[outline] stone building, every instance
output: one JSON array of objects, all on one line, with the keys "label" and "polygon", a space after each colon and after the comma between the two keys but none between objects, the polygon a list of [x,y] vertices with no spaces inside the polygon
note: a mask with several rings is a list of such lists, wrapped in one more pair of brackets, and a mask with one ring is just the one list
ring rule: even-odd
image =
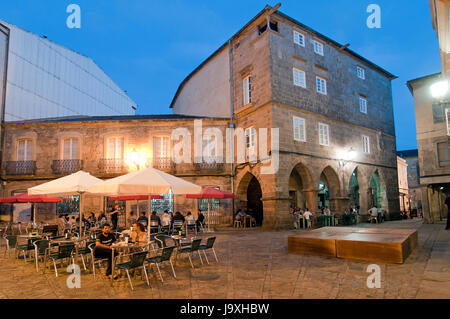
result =
[{"label": "stone building", "polygon": [[446,83],[447,80],[439,73],[408,81],[407,84],[414,98],[416,123],[418,150],[418,165],[420,169],[420,185],[422,196],[422,208],[425,222],[432,223],[443,221],[446,217],[446,209],[444,205],[445,197],[450,194],[450,147],[448,131],[448,121],[446,117],[446,110],[450,110],[450,100],[447,93],[441,96],[433,97],[431,87],[437,83]]},{"label": "stone building", "polygon": [[409,199],[409,203],[411,210],[417,209],[418,213],[422,211],[422,194],[420,184],[420,172],[418,154],[418,150],[417,149],[411,150],[398,151],[397,155],[406,161],[407,167],[407,178]]},{"label": "stone building", "polygon": [[[125,145],[125,152],[142,151],[147,159],[169,156],[174,144],[167,139],[173,129],[184,125],[195,138],[194,119],[201,120],[203,127],[218,127],[224,145],[229,145],[228,132],[236,134],[233,156],[226,155],[218,146],[208,149],[214,151],[214,161],[210,163],[174,164],[169,160],[163,162],[175,169],[170,172],[204,186],[217,186],[236,195],[232,207],[227,208],[230,215],[239,208],[250,209],[259,216],[263,226],[278,229],[292,226],[290,207],[307,207],[316,212],[323,204],[339,215],[350,205],[358,205],[363,216],[373,204],[386,210],[388,219],[399,218],[397,167],[391,84],[395,76],[344,46],[304,25],[273,8],[267,6],[188,76],[180,85],[171,104],[173,115],[159,117],[114,117],[35,121],[7,124],[4,148],[10,150],[3,160],[14,162],[14,149],[20,139],[31,139],[36,167],[32,175],[19,177],[4,173],[4,195],[18,188],[25,188],[55,177],[66,163],[60,155],[76,145],[79,165],[82,158],[84,169],[104,178],[114,176],[100,171],[110,157],[105,145],[123,145],[105,140],[108,136],[122,138]],[[202,148],[194,145],[194,150],[190,157],[195,161]],[[176,205],[191,205],[180,199],[176,199]],[[243,137],[246,141],[241,146],[237,141]],[[72,138],[81,142],[63,142]],[[149,165],[157,165],[162,161],[153,161]],[[217,131],[208,134],[217,137]],[[159,134],[167,137],[158,140]]]},{"label": "stone building", "polygon": [[397,156],[398,178],[399,196],[400,210],[405,212],[409,211],[410,207],[409,193],[408,184],[408,176],[407,178],[408,165],[406,161],[402,158],[398,156]]}]

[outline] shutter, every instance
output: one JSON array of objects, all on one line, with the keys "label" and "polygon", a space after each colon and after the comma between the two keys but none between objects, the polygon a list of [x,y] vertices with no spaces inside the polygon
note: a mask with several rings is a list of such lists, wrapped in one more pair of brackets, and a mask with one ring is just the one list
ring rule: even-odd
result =
[{"label": "shutter", "polygon": [[24,161],[25,159],[25,142],[23,139],[22,141],[18,141],[17,148],[17,161]]},{"label": "shutter", "polygon": [[33,150],[33,145],[31,140],[26,140],[24,141],[25,145],[25,161],[30,161],[32,160]]},{"label": "shutter", "polygon": [[115,158],[115,139],[113,138],[109,138],[107,141],[107,158],[110,159],[111,159]]},{"label": "shutter", "polygon": [[71,159],[71,139],[64,139],[63,142],[63,158],[61,159],[66,160]]},{"label": "shutter", "polygon": [[122,138],[117,138],[116,141],[117,141],[116,146],[116,159],[123,159],[124,157],[124,139]]},{"label": "shutter", "polygon": [[72,145],[71,159],[79,159],[79,145],[78,139],[71,139]]}]

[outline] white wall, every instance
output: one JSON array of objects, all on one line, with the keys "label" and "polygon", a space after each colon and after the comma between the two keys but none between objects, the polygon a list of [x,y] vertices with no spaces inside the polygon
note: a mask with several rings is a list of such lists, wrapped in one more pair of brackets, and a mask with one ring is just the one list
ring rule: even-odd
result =
[{"label": "white wall", "polygon": [[91,59],[17,27],[0,20],[0,22],[10,28],[10,40],[9,47],[5,120],[10,121],[54,117],[85,115],[131,115],[135,113],[131,106],[137,106],[103,71]]},{"label": "white wall", "polygon": [[230,111],[229,70],[229,63],[228,46],[217,55],[189,79],[181,90],[173,106],[173,114],[179,114],[200,116],[221,117],[230,117]]}]

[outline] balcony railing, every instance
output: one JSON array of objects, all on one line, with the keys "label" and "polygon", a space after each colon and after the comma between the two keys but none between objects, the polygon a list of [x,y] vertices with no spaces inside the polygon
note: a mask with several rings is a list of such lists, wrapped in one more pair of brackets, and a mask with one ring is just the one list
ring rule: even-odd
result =
[{"label": "balcony railing", "polygon": [[68,174],[76,172],[82,169],[83,167],[83,161],[81,160],[54,160],[51,166],[52,170],[54,174]]},{"label": "balcony railing", "polygon": [[100,171],[103,173],[124,173],[126,170],[125,163],[123,159],[101,159],[98,166]]},{"label": "balcony railing", "polygon": [[153,158],[152,165],[153,168],[164,171],[173,171],[175,168],[175,164],[172,159],[173,158],[167,157],[162,157],[160,158]]},{"label": "balcony railing", "polygon": [[205,162],[202,162],[198,163],[194,163],[194,169],[197,171],[223,171],[224,169],[224,163],[210,162],[212,163]]},{"label": "balcony railing", "polygon": [[5,170],[6,175],[35,175],[36,169],[36,161],[9,161],[7,162],[6,163]]}]

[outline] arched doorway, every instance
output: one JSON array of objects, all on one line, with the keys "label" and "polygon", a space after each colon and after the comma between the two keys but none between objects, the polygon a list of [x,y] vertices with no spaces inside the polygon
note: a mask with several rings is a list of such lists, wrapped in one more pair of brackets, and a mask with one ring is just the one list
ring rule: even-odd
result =
[{"label": "arched doorway", "polygon": [[360,204],[359,193],[358,172],[356,167],[355,169],[350,177],[348,190],[349,188],[349,201],[350,207],[356,206],[359,209]]},{"label": "arched doorway", "polygon": [[256,226],[261,226],[263,221],[263,206],[261,198],[262,198],[262,191],[259,182],[254,176],[250,181],[247,190],[247,209],[248,213],[254,217],[256,221]]},{"label": "arched doorway", "polygon": [[251,211],[251,214],[255,219],[258,226],[262,225],[264,216],[263,211],[262,193],[262,189],[260,184],[258,180],[254,175],[249,172],[247,172],[240,180],[238,185],[236,194],[237,196],[235,203],[237,204],[235,208],[237,209],[241,209],[244,211]]},{"label": "arched doorway", "polygon": [[300,163],[293,168],[289,178],[289,190],[290,208],[299,208],[306,209],[304,208],[314,209],[315,203],[315,199],[311,196],[314,192],[314,184],[310,173],[306,166]]},{"label": "arched doorway", "polygon": [[336,212],[342,210],[338,203],[338,199],[340,192],[340,184],[339,179],[337,174],[333,168],[328,166],[321,172],[318,188],[319,186],[318,203],[318,208],[321,208],[321,205],[329,207],[331,211]]},{"label": "arched doorway", "polygon": [[383,208],[387,210],[387,203],[386,190],[384,185],[377,170],[372,176],[370,181],[369,196],[369,206],[371,207],[375,206],[379,208]]}]

